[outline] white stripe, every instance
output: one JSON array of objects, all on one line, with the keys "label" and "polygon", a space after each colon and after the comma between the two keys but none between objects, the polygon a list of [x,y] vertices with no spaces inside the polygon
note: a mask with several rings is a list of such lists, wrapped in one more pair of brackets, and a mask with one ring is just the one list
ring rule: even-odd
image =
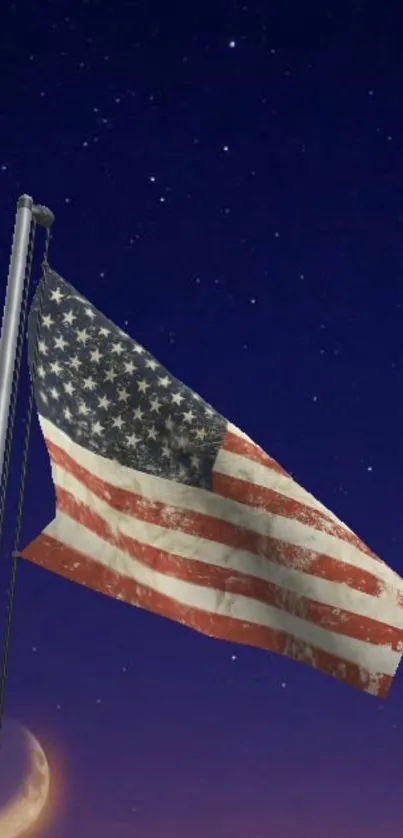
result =
[{"label": "white stripe", "polygon": [[[283,632],[305,643],[310,647],[317,647],[331,654],[356,664],[368,672],[394,675],[401,656],[386,646],[374,646],[366,642],[337,635],[288,613],[240,595],[236,595],[197,585],[163,574],[140,563],[115,546],[109,544],[78,522],[59,512],[56,518],[42,533],[56,540],[118,574],[163,594],[189,608],[199,609],[239,621],[244,621]],[[316,650],[311,649],[312,659]]]},{"label": "white stripe", "polygon": [[[100,479],[124,491],[141,494],[154,501],[166,505],[169,498],[169,506],[183,508],[254,531],[259,535],[269,537],[313,552],[326,555],[344,564],[359,568],[372,574],[403,594],[403,582],[394,571],[382,562],[377,561],[361,551],[355,545],[344,542],[325,532],[314,529],[296,520],[270,514],[218,496],[209,491],[187,486],[167,479],[136,471],[95,454],[72,441],[66,434],[44,418],[39,417],[44,435],[65,451],[77,462]],[[301,559],[300,571],[304,571],[307,561]]]},{"label": "white stripe", "polygon": [[[172,553],[188,561],[195,561],[246,574],[281,587],[300,596],[307,597],[336,609],[346,610],[358,615],[370,618],[394,627],[403,629],[403,609],[397,606],[393,592],[387,590],[382,597],[375,597],[350,588],[346,585],[321,579],[271,562],[264,558],[244,550],[235,549],[222,544],[158,525],[145,522],[131,515],[116,511],[104,501],[92,493],[79,481],[59,466],[52,464],[52,474],[55,485],[61,489],[68,492],[79,502],[88,507],[107,522],[111,529],[157,549]],[[174,517],[178,517],[176,509]]]}]

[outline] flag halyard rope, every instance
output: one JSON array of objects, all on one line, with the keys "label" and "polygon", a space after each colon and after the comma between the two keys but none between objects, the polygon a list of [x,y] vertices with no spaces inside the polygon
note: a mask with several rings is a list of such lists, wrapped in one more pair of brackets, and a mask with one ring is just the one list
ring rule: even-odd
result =
[{"label": "flag halyard rope", "polygon": [[[50,227],[45,228],[45,244],[42,265],[42,274],[38,289],[38,314],[28,404],[26,417],[25,432],[22,456],[16,520],[14,532],[10,580],[7,592],[4,637],[0,669],[0,732],[2,727],[4,712],[4,703],[8,669],[11,634],[17,575],[18,552],[22,523],[24,504],[26,479],[31,433],[32,416],[34,404],[34,385],[38,360],[38,342],[46,273],[49,267],[48,258],[50,239]],[[28,254],[23,303],[21,311],[21,324],[16,361],[16,370],[13,391],[13,399],[10,415],[10,422],[7,443],[7,451],[0,498],[0,540],[3,524],[13,436],[13,430],[18,392],[18,386],[24,341],[26,333],[26,324],[28,308],[29,292],[34,250],[36,223],[34,216],[32,223],[30,244]]]}]

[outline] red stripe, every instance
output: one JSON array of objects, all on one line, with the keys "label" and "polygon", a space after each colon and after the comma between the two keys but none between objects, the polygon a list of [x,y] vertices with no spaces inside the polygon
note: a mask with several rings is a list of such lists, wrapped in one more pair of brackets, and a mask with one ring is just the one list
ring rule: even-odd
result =
[{"label": "red stripe", "polygon": [[266,454],[261,448],[251,441],[245,439],[230,431],[228,431],[220,447],[224,450],[245,457],[250,460],[268,468],[286,477],[291,477],[282,467],[279,463]]},{"label": "red stripe", "polygon": [[[94,494],[116,511],[120,511],[149,523],[158,525],[168,529],[176,529],[182,532],[232,547],[236,549],[248,551],[282,566],[296,569],[313,576],[346,585],[369,595],[380,596],[386,589],[385,584],[373,574],[361,569],[307,549],[282,542],[221,520],[203,514],[175,508],[113,486],[97,477],[76,462],[62,449],[47,440],[47,445],[52,461],[84,485]],[[211,494],[211,503],[214,504],[214,496]],[[403,604],[403,595],[399,604]]]},{"label": "red stripe", "polygon": [[332,520],[319,510],[315,510],[298,501],[287,497],[271,489],[257,485],[251,482],[226,475],[213,471],[213,491],[220,496],[251,507],[262,509],[269,513],[295,520],[318,531],[323,532],[356,547],[362,552],[374,559],[379,560],[365,544],[355,535]]},{"label": "red stripe", "polygon": [[403,639],[403,630],[379,622],[373,619],[361,616],[339,608],[335,608],[306,597],[298,595],[282,587],[235,570],[219,567],[213,564],[208,565],[194,559],[187,559],[137,540],[112,528],[105,519],[85,505],[79,502],[68,492],[57,487],[57,503],[58,509],[108,543],[118,548],[145,566],[161,573],[193,584],[216,589],[221,591],[254,599],[339,634],[377,645],[388,645],[396,651],[400,649]]},{"label": "red stripe", "polygon": [[[188,626],[209,636],[265,649],[305,663],[354,687],[371,692],[371,675],[355,664],[341,660],[336,656],[322,650],[308,646],[283,632],[182,605],[163,594],[122,576],[42,533],[20,554],[25,558],[70,580],[112,597],[140,607]],[[390,676],[380,675],[377,681],[377,694],[385,699],[393,680]]]}]

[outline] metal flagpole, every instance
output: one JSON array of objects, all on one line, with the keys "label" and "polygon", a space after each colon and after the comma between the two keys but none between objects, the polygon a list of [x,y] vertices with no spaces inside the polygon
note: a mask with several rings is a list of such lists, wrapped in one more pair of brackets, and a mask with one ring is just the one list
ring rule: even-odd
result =
[{"label": "metal flagpole", "polygon": [[24,194],[18,199],[6,295],[0,341],[0,485],[3,473],[5,450],[8,432],[10,405],[16,358],[16,353],[24,286],[26,275],[28,247],[31,227],[33,219],[41,226],[50,228],[54,220],[53,213],[45,207],[33,204],[33,199],[29,196]]},{"label": "metal flagpole", "polygon": [[6,295],[0,342],[0,480],[3,473],[4,458],[8,429],[10,405],[15,365],[22,299],[26,272],[27,256],[32,217],[33,200],[27,195],[23,195],[18,199]]}]

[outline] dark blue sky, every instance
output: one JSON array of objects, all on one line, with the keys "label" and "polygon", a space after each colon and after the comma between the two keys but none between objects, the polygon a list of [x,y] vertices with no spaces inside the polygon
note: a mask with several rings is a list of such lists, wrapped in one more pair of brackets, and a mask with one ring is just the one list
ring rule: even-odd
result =
[{"label": "dark blue sky", "polygon": [[[401,501],[403,489],[402,402],[403,320],[403,61],[399,48],[397,4],[375,14],[368,3],[285,5],[246,3],[87,3],[15,2],[2,9],[0,38],[0,265],[5,285],[16,199],[25,191],[56,213],[51,265],[173,372],[246,432],[349,525],[389,564],[402,573]],[[5,712],[25,723],[48,749],[64,793],[52,825],[37,838],[185,838],[268,838],[374,838],[380,834],[400,838],[402,810],[398,792],[403,767],[402,680],[399,676],[386,703],[358,693],[296,663],[254,650],[214,641],[155,616],[109,600],[21,562],[18,575]],[[28,542],[53,518],[53,495],[46,452],[35,422],[22,543]],[[27,381],[25,369],[0,582],[4,606]]]}]

